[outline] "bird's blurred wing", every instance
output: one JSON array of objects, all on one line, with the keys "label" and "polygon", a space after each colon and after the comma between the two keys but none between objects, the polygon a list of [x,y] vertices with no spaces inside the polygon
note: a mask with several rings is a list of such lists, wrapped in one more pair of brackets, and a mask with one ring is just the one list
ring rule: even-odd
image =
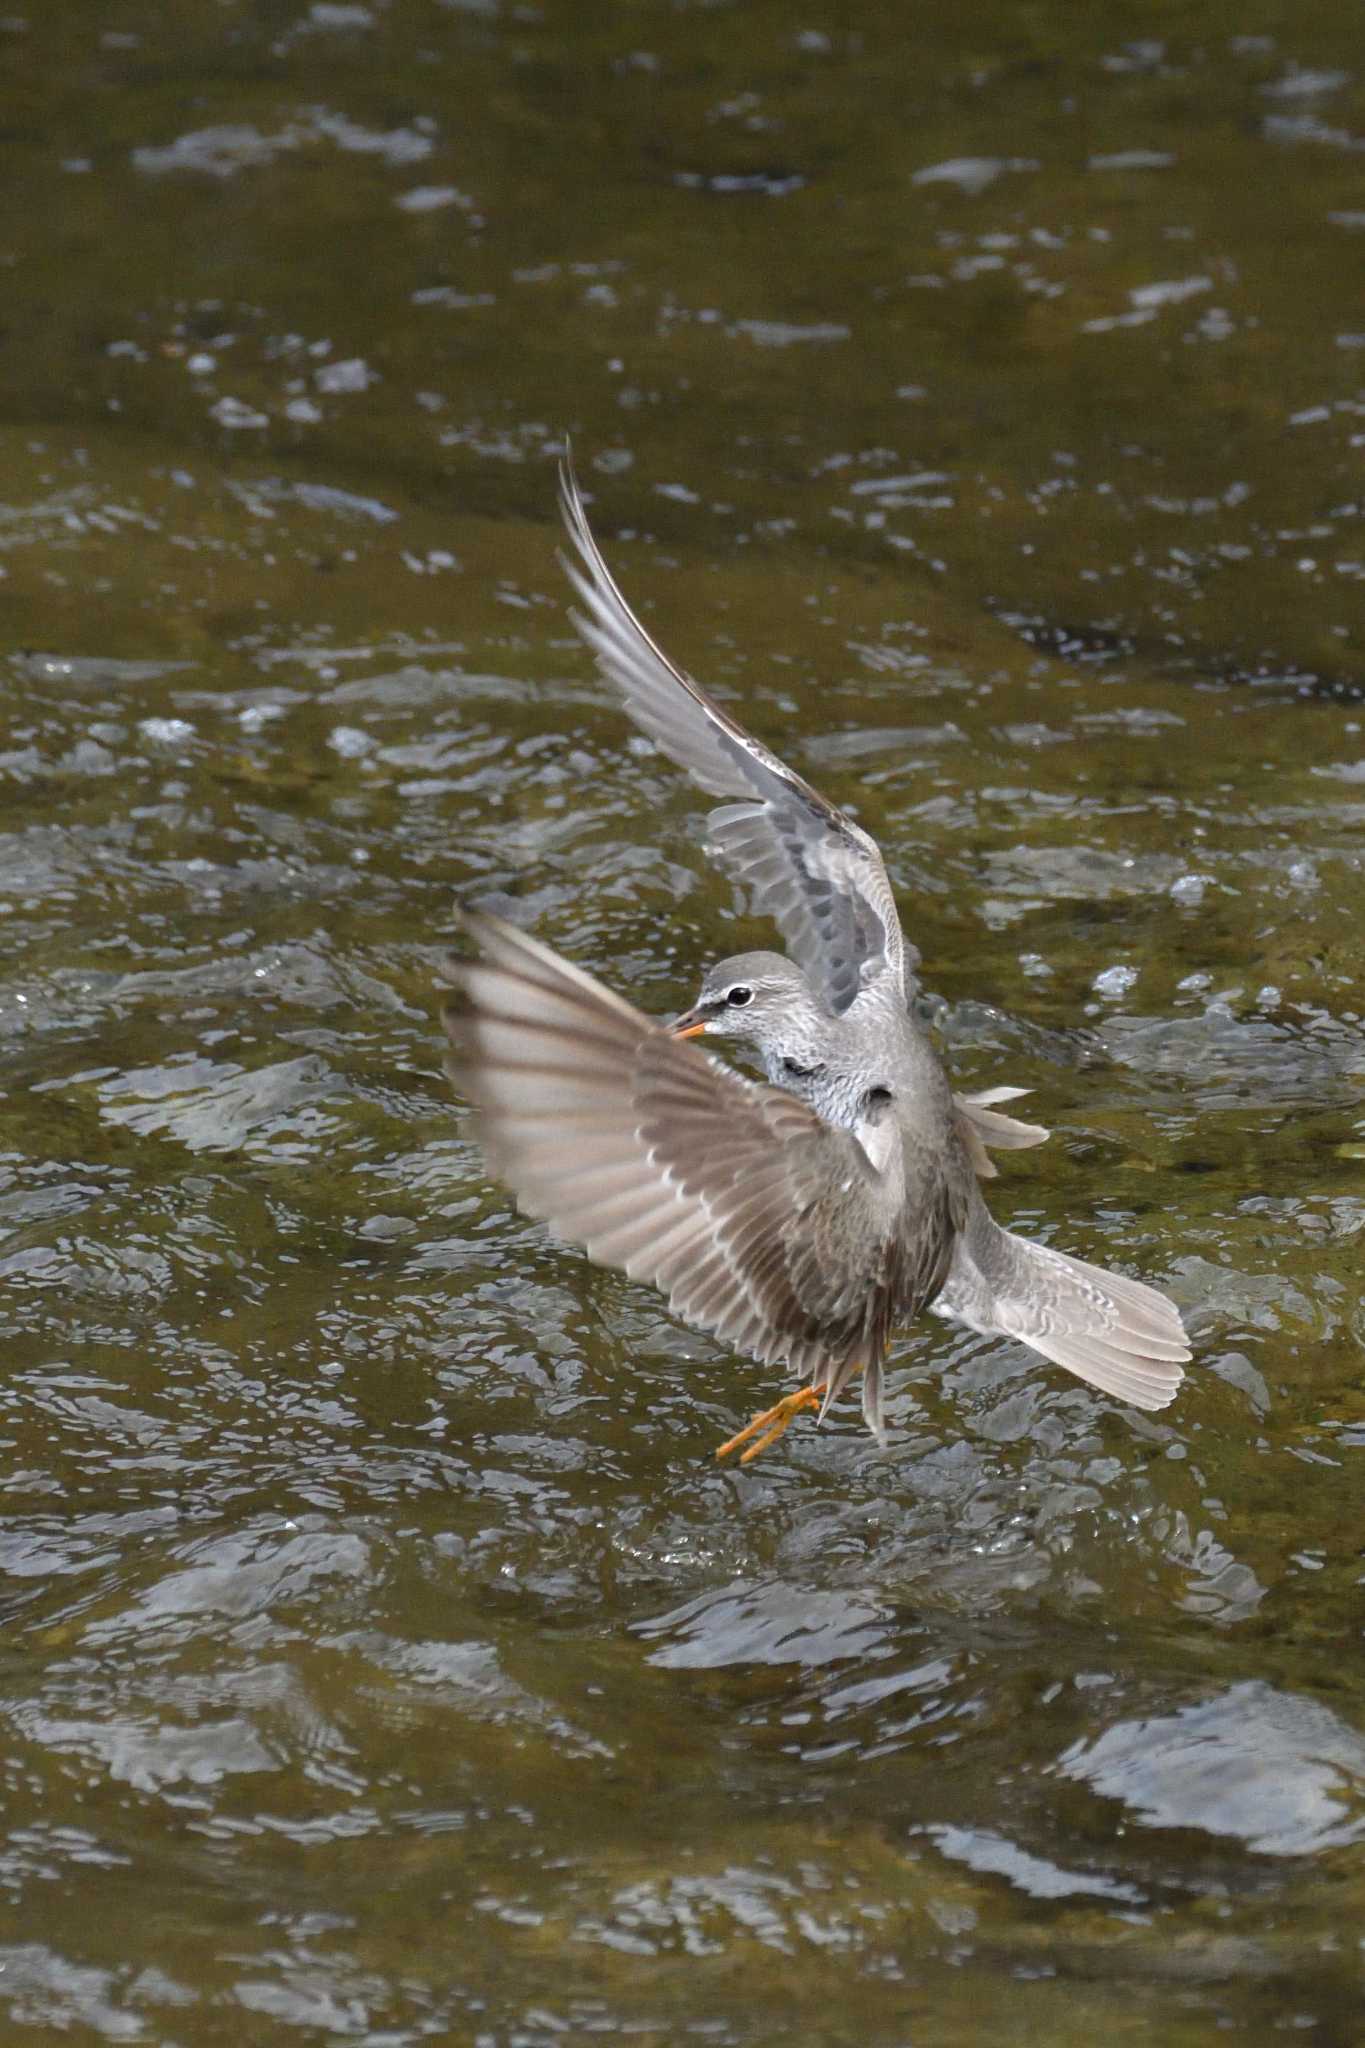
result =
[{"label": "bird's blurred wing", "polygon": [[520,1206],[602,1263],[660,1287],[678,1314],[761,1360],[787,1360],[818,1382],[863,1340],[878,1286],[894,1279],[898,1186],[895,1176],[875,1173],[853,1133],[827,1124],[796,1097],[741,1077],[665,1031],[599,983],[527,935],[489,916],[462,918],[481,956],[452,964],[447,974],[464,999],[446,1011],[452,1079],[477,1107],[476,1132],[491,1169],[514,1189]]},{"label": "bird's blurred wing", "polygon": [[902,934],[885,866],[875,841],[739,725],[706,691],[667,658],[626,603],[591,533],[575,477],[566,463],[561,474],[563,516],[579,560],[564,565],[584,608],[573,620],[635,723],[709,794],[734,799],[710,813],[709,846],[725,869],[749,892],[754,908],[777,922],[790,953],[833,1012],[845,1010],[870,974],[887,965],[903,980],[918,958]]}]

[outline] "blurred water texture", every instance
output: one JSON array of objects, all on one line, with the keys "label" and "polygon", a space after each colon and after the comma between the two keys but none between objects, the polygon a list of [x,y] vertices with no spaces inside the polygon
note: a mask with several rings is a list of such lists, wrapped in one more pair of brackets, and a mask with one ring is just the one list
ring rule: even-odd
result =
[{"label": "blurred water texture", "polygon": [[[782,5],[780,0],[316,0],[53,0],[0,21],[10,179],[3,262],[0,1224],[5,1587],[1,2002],[14,2041],[292,2042],[953,2044],[1362,2037],[1365,1823],[1362,989],[1365,108],[1353,5]],[[1102,1401],[1023,1351],[926,1324],[898,1352],[885,1453],[846,1407],[740,1477],[710,1453],[777,1385],[521,1220],[483,1175],[441,1077],[431,987],[460,899],[500,905],[653,1011],[681,1007],[707,958],[762,942],[697,849],[698,797],[627,729],[568,627],[553,500],[554,453],[569,429],[611,562],[663,643],[881,839],[961,1085],[1026,1084],[1052,1144],[1006,1160],[992,1202],[1014,1225],[1171,1287],[1199,1353],[1180,1403],[1155,1420]]]}]

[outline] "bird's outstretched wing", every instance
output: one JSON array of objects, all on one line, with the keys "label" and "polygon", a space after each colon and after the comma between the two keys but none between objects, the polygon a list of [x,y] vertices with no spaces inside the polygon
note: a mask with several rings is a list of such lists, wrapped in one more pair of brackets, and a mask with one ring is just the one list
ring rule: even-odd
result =
[{"label": "bird's outstretched wing", "polygon": [[903,937],[884,863],[874,840],[738,724],[706,691],[667,658],[626,603],[591,533],[575,477],[566,461],[561,471],[562,510],[578,560],[564,563],[584,610],[573,614],[575,623],[634,722],[709,794],[734,799],[710,813],[709,846],[725,869],[749,892],[755,909],[775,920],[793,957],[832,1011],[839,1014],[850,1004],[869,975],[886,965],[904,982],[918,959]]},{"label": "bird's outstretched wing", "polygon": [[[747,1080],[668,1032],[543,944],[488,915],[461,918],[481,956],[452,963],[446,974],[462,998],[445,1012],[452,1079],[477,1107],[476,1132],[491,1169],[512,1187],[523,1210],[585,1248],[592,1259],[659,1286],[675,1313],[762,1361],[786,1360],[832,1392],[878,1352],[894,1312],[913,1313],[946,1272],[952,1241],[907,1250],[901,1225],[903,1187],[896,1171],[875,1172],[853,1132],[832,1126],[787,1092]],[[924,1288],[915,1300],[918,1263],[924,1265]]]}]

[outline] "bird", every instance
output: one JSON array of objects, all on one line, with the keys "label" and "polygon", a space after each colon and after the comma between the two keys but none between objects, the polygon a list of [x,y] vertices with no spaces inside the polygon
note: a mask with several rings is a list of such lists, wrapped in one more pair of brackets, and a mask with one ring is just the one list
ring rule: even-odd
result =
[{"label": "bird", "polygon": [[[979,1183],[996,1175],[990,1152],[1036,1145],[1050,1134],[999,1107],[1026,1091],[1003,1087],[955,1094],[917,1004],[919,954],[903,933],[884,862],[873,837],[781,761],[661,650],[624,599],[593,537],[568,458],[561,469],[561,510],[576,557],[563,562],[580,605],[573,622],[632,720],[708,794],[726,800],[707,817],[707,849],[778,929],[788,949],[732,955],[707,969],[694,1004],[669,1024],[649,1016],[530,934],[485,912],[456,913],[476,950],[444,971],[457,996],[443,1010],[450,1076],[474,1107],[474,1131],[491,1171],[513,1189],[520,1208],[602,1264],[659,1287],[674,1314],[762,1364],[782,1364],[801,1382],[717,1449],[749,1464],[809,1408],[823,1421],[838,1394],[858,1379],[866,1424],[884,1442],[884,1365],[895,1330],[927,1310],[986,1335],[1019,1340],[1098,1390],[1149,1412],[1173,1401],[1192,1353],[1177,1307],[1155,1288],[1006,1230],[990,1216]],[[701,1041],[731,1040],[760,1065],[764,1079],[740,1073]]]}]

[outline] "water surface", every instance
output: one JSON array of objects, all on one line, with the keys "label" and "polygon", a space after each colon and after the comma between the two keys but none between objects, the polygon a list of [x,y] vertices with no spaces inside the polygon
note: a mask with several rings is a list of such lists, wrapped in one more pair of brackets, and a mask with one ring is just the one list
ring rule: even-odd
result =
[{"label": "water surface", "polygon": [[[120,4],[5,20],[14,203],[4,229],[0,977],[5,1666],[0,2000],[16,2039],[308,2043],[956,2043],[1360,2039],[1365,1885],[1361,1316],[1365,561],[1361,525],[1365,113],[1354,8],[977,6],[419,5]],[[711,1452],[777,1385],[521,1219],[482,1171],[441,1074],[433,985],[460,900],[499,905],[653,1011],[681,1007],[708,958],[766,940],[698,852],[699,800],[626,726],[567,625],[553,498],[554,451],[570,431],[610,561],[662,640],[882,841],[960,1085],[1025,1084],[1053,1142],[1004,1161],[993,1205],[1013,1226],[1165,1284],[1185,1309],[1198,1359],[1177,1406],[1148,1419],[1094,1395],[1021,1350],[925,1322],[897,1351],[883,1451],[850,1404],[738,1476]]]}]

